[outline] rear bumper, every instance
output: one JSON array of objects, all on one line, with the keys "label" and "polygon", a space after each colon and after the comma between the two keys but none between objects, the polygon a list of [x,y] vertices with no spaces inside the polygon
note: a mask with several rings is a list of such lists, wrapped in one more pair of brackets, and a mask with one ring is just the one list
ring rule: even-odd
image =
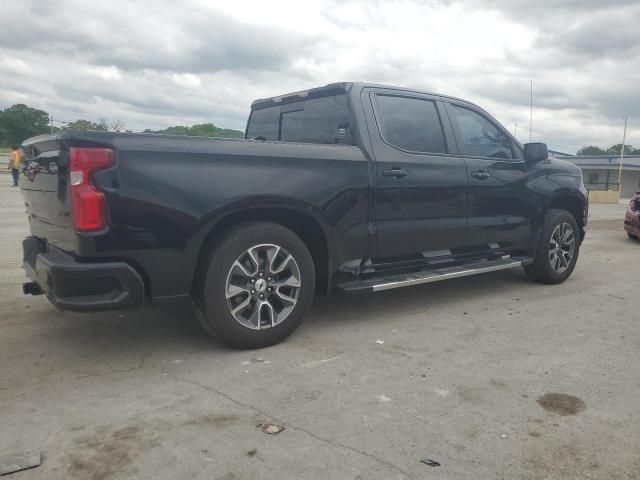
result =
[{"label": "rear bumper", "polygon": [[52,246],[46,246],[42,240],[36,237],[28,237],[23,242],[23,265],[28,277],[38,284],[53,304],[60,309],[84,312],[91,311],[124,310],[140,308],[145,305],[145,291],[143,279],[132,266],[124,262],[110,261],[89,263],[81,262],[65,252]]}]

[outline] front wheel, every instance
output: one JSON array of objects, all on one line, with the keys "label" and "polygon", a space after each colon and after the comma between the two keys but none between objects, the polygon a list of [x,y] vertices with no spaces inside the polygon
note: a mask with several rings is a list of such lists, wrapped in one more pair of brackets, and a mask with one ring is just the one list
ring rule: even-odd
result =
[{"label": "front wheel", "polygon": [[227,232],[212,249],[199,303],[201,311],[198,318],[206,330],[228,345],[239,348],[260,348],[275,344],[287,337],[301,324],[304,314],[312,302],[315,290],[315,271],[312,257],[302,240],[290,230],[280,225],[264,222],[253,222],[240,225]]},{"label": "front wheel", "polygon": [[523,268],[530,278],[543,283],[556,284],[563,282],[570,276],[575,267],[580,248],[579,231],[575,218],[566,210],[552,209],[547,212],[538,237],[538,242],[535,248],[535,255],[532,263]]}]

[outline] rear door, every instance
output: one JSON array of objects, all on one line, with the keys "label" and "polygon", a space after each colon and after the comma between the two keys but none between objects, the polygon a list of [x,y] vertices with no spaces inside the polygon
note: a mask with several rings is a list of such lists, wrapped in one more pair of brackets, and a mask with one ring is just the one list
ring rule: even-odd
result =
[{"label": "rear door", "polygon": [[468,235],[464,246],[480,250],[496,248],[496,244],[505,248],[526,245],[531,241],[531,223],[536,210],[535,202],[536,198],[527,188],[527,173],[522,150],[511,138],[505,129],[484,112],[468,104],[447,102],[446,106],[456,138],[459,152],[467,166],[468,176]]},{"label": "rear door", "polygon": [[452,249],[464,244],[466,229],[466,192],[467,176],[464,161],[456,155],[454,143],[447,141],[450,126],[446,127],[437,97],[422,94],[383,89],[366,89],[363,93],[365,106],[370,107],[376,122],[369,129],[375,155],[375,216],[378,256],[382,258],[412,256]]}]

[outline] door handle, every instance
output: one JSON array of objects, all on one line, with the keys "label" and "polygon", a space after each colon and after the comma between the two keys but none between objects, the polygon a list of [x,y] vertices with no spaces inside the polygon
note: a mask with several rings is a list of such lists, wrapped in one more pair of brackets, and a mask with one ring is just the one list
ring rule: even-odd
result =
[{"label": "door handle", "polygon": [[396,179],[400,179],[405,177],[408,175],[408,171],[403,169],[397,168],[391,168],[393,169],[388,169],[383,171],[383,176],[388,177],[392,177]]},{"label": "door handle", "polygon": [[477,170],[479,171],[475,171],[471,172],[471,177],[481,180],[485,180],[489,178],[490,174],[487,172],[483,170]]}]

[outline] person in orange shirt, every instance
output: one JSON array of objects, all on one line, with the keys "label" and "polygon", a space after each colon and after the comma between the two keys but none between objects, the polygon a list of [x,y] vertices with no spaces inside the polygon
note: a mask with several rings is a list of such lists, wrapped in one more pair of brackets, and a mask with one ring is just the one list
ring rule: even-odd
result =
[{"label": "person in orange shirt", "polygon": [[11,171],[14,183],[13,187],[14,186],[18,186],[19,174],[20,156],[19,147],[15,145],[12,146],[12,150],[9,154],[9,160],[8,167]]}]

